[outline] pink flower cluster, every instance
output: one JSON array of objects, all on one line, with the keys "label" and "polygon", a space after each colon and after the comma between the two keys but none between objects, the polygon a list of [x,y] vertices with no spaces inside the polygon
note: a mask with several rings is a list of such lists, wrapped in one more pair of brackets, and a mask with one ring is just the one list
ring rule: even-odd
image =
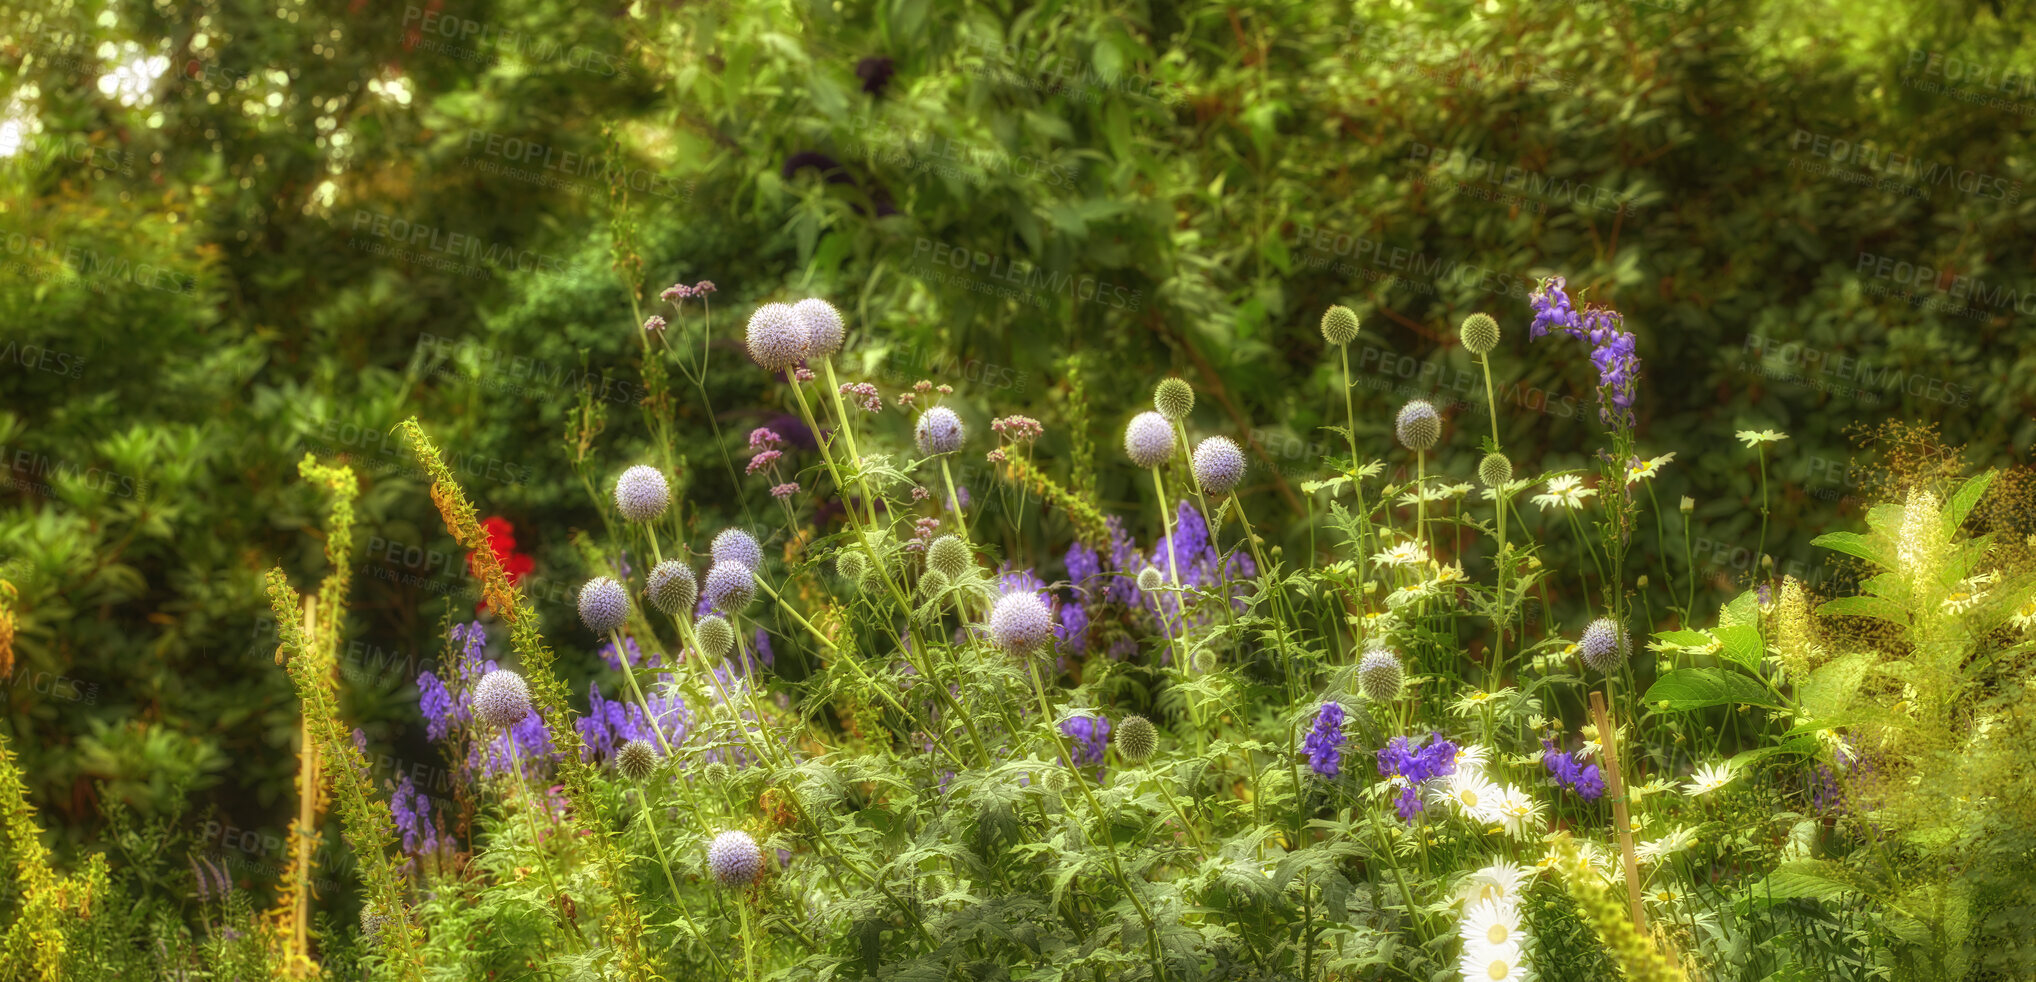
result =
[{"label": "pink flower cluster", "polygon": [[757,427],[750,432],[748,442],[750,449],[759,451],[748,463],[746,473],[752,475],[775,465],[783,456],[781,448],[787,445],[783,437],[767,427]]},{"label": "pink flower cluster", "polygon": [[992,420],[991,429],[1001,437],[1012,442],[1025,442],[1035,439],[1043,433],[1043,424],[1036,420],[1022,415],[1014,415]]},{"label": "pink flower cluster", "polygon": [[685,299],[702,298],[717,291],[713,281],[702,281],[689,287],[682,284],[676,284],[664,290],[661,294],[661,298],[667,302],[676,303]]},{"label": "pink flower cluster", "polygon": [[774,497],[782,500],[800,491],[800,484],[796,482],[787,482],[772,487],[769,493]]},{"label": "pink flower cluster", "polygon": [[882,408],[881,396],[873,383],[842,383],[839,388],[840,394],[858,401],[862,409],[868,412],[880,412]]}]

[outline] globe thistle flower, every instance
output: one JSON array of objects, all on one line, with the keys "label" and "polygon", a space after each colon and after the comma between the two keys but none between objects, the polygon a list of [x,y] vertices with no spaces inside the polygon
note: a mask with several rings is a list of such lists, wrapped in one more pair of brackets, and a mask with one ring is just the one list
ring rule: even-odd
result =
[{"label": "globe thistle flower", "polygon": [[1493,350],[1500,339],[1500,329],[1495,319],[1484,313],[1474,313],[1464,319],[1460,326],[1460,338],[1465,348],[1472,353],[1481,357]]},{"label": "globe thistle flower", "polygon": [[969,546],[956,535],[944,535],[933,540],[926,549],[926,562],[929,570],[940,573],[949,580],[959,577],[972,563],[973,557]]},{"label": "globe thistle flower", "polygon": [[698,586],[693,569],[678,560],[666,560],[653,568],[648,577],[648,596],[653,606],[669,616],[677,616],[695,606],[698,595]]},{"label": "globe thistle flower", "polygon": [[1154,395],[1154,405],[1156,410],[1169,421],[1177,421],[1185,418],[1192,410],[1195,400],[1195,394],[1191,385],[1182,379],[1175,377],[1170,377],[1158,383]]},{"label": "globe thistle flower", "polygon": [[751,568],[735,561],[719,561],[710,568],[704,582],[703,592],[711,608],[724,613],[737,613],[748,607],[755,597],[755,574]]},{"label": "globe thistle flower", "polygon": [[809,298],[792,305],[792,310],[804,323],[809,338],[806,353],[807,358],[828,357],[840,350],[844,336],[844,322],[841,313],[827,301],[819,298]]},{"label": "globe thistle flower", "polygon": [[748,322],[746,339],[749,353],[759,366],[769,371],[780,371],[792,369],[804,358],[811,339],[806,320],[794,311],[792,306],[780,303],[767,303],[757,308]]},{"label": "globe thistle flower", "polygon": [[710,870],[717,881],[725,887],[743,887],[752,884],[762,872],[764,859],[761,849],[750,835],[741,831],[721,832],[710,844],[707,853],[707,862]]},{"label": "globe thistle flower", "polygon": [[1127,426],[1124,437],[1124,448],[1133,463],[1142,468],[1154,467],[1171,457],[1174,451],[1175,434],[1172,426],[1160,413],[1147,411],[1136,415]]},{"label": "globe thistle flower", "polygon": [[530,694],[524,679],[513,671],[498,669],[486,674],[475,687],[472,698],[475,714],[490,727],[508,729],[523,721],[531,712]]},{"label": "globe thistle flower", "polygon": [[1208,674],[1215,671],[1220,665],[1219,655],[1213,649],[1206,647],[1200,647],[1191,652],[1188,659],[1188,664],[1191,671],[1197,674]]},{"label": "globe thistle flower", "polygon": [[614,489],[614,499],[618,510],[626,520],[633,522],[648,522],[660,516],[668,506],[671,496],[669,485],[661,472],[652,466],[638,465],[627,469],[619,476]]},{"label": "globe thistle flower", "polygon": [[1321,333],[1328,344],[1338,347],[1345,346],[1355,339],[1360,330],[1358,315],[1348,307],[1337,305],[1328,308],[1320,322]]},{"label": "globe thistle flower", "polygon": [[922,595],[929,599],[938,597],[948,590],[951,582],[950,577],[940,570],[929,569],[920,577],[919,588]]},{"label": "globe thistle flower", "polygon": [[988,632],[993,642],[1014,656],[1028,654],[1045,644],[1052,635],[1053,618],[1045,602],[1033,591],[1020,591],[1006,594],[997,601],[988,617]]},{"label": "globe thistle flower", "polygon": [[1407,402],[1396,416],[1396,430],[1399,441],[1408,449],[1419,452],[1428,450],[1438,441],[1441,431],[1441,419],[1433,405],[1427,401],[1418,399]]},{"label": "globe thistle flower", "polygon": [[861,585],[870,572],[870,565],[866,555],[858,551],[843,551],[836,556],[836,570],[838,575],[856,585]]},{"label": "globe thistle flower", "polygon": [[1602,673],[1609,674],[1617,669],[1630,655],[1631,648],[1630,639],[1620,624],[1610,618],[1597,618],[1586,628],[1579,642],[1579,653],[1586,665]]},{"label": "globe thistle flower", "polygon": [[1150,757],[1157,748],[1158,732],[1155,726],[1143,716],[1133,715],[1123,719],[1117,726],[1114,741],[1120,756],[1127,761],[1134,763],[1143,761]]},{"label": "globe thistle flower", "polygon": [[628,592],[618,581],[609,577],[598,577],[585,582],[578,596],[578,610],[584,624],[597,635],[606,635],[622,627],[629,614]]},{"label": "globe thistle flower", "polygon": [[1198,444],[1192,456],[1192,472],[1202,493],[1208,496],[1222,496],[1231,492],[1241,480],[1246,468],[1246,461],[1238,445],[1227,437],[1211,436]]},{"label": "globe thistle flower", "polygon": [[1495,452],[1485,456],[1478,465],[1478,475],[1481,482],[1490,488],[1499,488],[1511,480],[1512,468],[1510,460],[1502,453]]},{"label": "globe thistle flower", "polygon": [[1359,689],[1371,700],[1382,703],[1394,701],[1400,696],[1404,683],[1404,669],[1398,657],[1388,649],[1381,647],[1369,650],[1361,660],[1358,670]]},{"label": "globe thistle flower", "polygon": [[1312,770],[1321,777],[1334,778],[1340,773],[1340,746],[1346,741],[1342,729],[1345,719],[1345,712],[1341,704],[1333,701],[1326,701],[1320,705],[1313,727],[1303,742]]},{"label": "globe thistle flower", "polygon": [[915,427],[915,440],[917,448],[923,457],[959,452],[965,439],[965,428],[959,416],[952,409],[937,405],[921,414]]},{"label": "globe thistle flower", "polygon": [[655,770],[658,760],[657,750],[649,743],[640,739],[632,739],[623,744],[616,753],[614,760],[616,769],[628,779],[632,781],[640,782],[646,778]]},{"label": "globe thistle flower", "polygon": [[727,620],[719,616],[711,615],[699,620],[694,626],[694,636],[704,655],[717,659],[727,657],[733,650],[736,639],[734,629]]},{"label": "globe thistle flower", "polygon": [[762,570],[763,562],[762,550],[756,540],[747,532],[737,528],[727,528],[717,535],[710,545],[710,556],[716,563],[727,562],[739,563],[752,571]]},{"label": "globe thistle flower", "polygon": [[1164,582],[1163,575],[1156,567],[1147,566],[1137,574],[1136,583],[1139,590],[1149,593],[1160,589]]}]

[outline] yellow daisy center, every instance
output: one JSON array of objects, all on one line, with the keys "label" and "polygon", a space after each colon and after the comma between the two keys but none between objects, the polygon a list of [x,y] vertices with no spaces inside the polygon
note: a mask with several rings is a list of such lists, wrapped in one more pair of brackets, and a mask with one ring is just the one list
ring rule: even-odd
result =
[{"label": "yellow daisy center", "polygon": [[1460,801],[1468,808],[1475,808],[1478,804],[1478,796],[1474,790],[1466,789],[1459,793]]},{"label": "yellow daisy center", "polygon": [[1495,982],[1500,982],[1508,977],[1511,973],[1511,966],[1504,959],[1495,959],[1488,965],[1487,972],[1488,977]]},{"label": "yellow daisy center", "polygon": [[1510,936],[1510,932],[1504,923],[1495,923],[1486,931],[1489,943],[1496,946],[1505,943]]}]

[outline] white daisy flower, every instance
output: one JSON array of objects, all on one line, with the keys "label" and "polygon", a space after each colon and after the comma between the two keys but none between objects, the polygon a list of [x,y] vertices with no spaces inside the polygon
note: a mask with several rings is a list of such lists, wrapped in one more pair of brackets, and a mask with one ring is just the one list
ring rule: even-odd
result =
[{"label": "white daisy flower", "polygon": [[1626,482],[1629,486],[1642,480],[1650,479],[1658,473],[1661,467],[1672,461],[1676,455],[1672,452],[1646,461],[1635,460],[1628,465],[1626,472]]},{"label": "white daisy flower", "polygon": [[2036,623],[2036,596],[2032,596],[2024,601],[2008,619],[2018,628],[2027,631]]},{"label": "white daisy flower", "polygon": [[1439,790],[1439,796],[1454,805],[1464,817],[1481,824],[1496,824],[1498,817],[1496,809],[1501,791],[1476,771],[1459,768],[1456,772],[1445,777]]},{"label": "white daisy flower", "polygon": [[1470,903],[1489,901],[1516,906],[1527,884],[1529,872],[1516,864],[1506,861],[1501,861],[1478,870],[1471,874],[1465,885],[1465,900]]},{"label": "white daisy flower", "polygon": [[1491,749],[1481,744],[1467,744],[1459,747],[1454,763],[1458,772],[1467,771],[1482,775],[1490,763]]},{"label": "white daisy flower", "polygon": [[1688,848],[1696,842],[1695,831],[1686,827],[1678,827],[1662,837],[1643,843],[1636,847],[1636,857],[1643,862],[1653,863]]},{"label": "white daisy flower", "polygon": [[1506,832],[1516,838],[1526,838],[1531,835],[1538,835],[1542,822],[1542,807],[1533,797],[1521,789],[1509,785],[1502,787],[1495,810]]},{"label": "white daisy flower", "polygon": [[1708,764],[1699,767],[1692,773],[1691,778],[1684,786],[1684,794],[1692,797],[1716,791],[1733,781],[1733,774],[1728,766],[1720,764]]},{"label": "white daisy flower", "polygon": [[1388,549],[1374,555],[1374,563],[1385,566],[1420,566],[1428,563],[1429,557],[1426,551],[1418,541],[1408,540],[1399,543]]},{"label": "white daisy flower", "polygon": [[1521,915],[1517,904],[1486,900],[1469,904],[1460,923],[1459,932],[1467,950],[1482,948],[1495,949],[1521,946],[1525,939],[1521,924]]},{"label": "white daisy flower", "polygon": [[1562,475],[1550,480],[1545,493],[1533,497],[1532,502],[1544,510],[1552,506],[1574,509],[1582,507],[1585,498],[1597,494],[1596,489],[1582,486],[1582,478],[1576,475]]},{"label": "white daisy flower", "polygon": [[1522,954],[1518,949],[1492,948],[1465,951],[1459,962],[1459,970],[1465,982],[1524,982],[1528,977]]},{"label": "white daisy flower", "polygon": [[1531,486],[1533,481],[1529,479],[1515,479],[1505,483],[1502,488],[1485,487],[1481,489],[1480,493],[1484,500],[1495,501],[1502,490],[1509,498]]},{"label": "white daisy flower", "polygon": [[1736,432],[1735,437],[1740,440],[1749,448],[1753,448],[1763,443],[1779,442],[1788,439],[1787,435],[1771,429],[1761,430],[1762,431],[1742,430]]}]

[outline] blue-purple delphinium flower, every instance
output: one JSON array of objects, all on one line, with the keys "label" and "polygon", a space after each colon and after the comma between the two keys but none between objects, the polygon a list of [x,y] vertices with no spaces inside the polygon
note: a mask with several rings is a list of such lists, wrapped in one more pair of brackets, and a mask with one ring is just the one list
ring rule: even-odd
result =
[{"label": "blue-purple delphinium flower", "polygon": [[1604,794],[1605,788],[1599,765],[1582,763],[1573,755],[1559,749],[1553,741],[1544,740],[1543,762],[1545,767],[1560,785],[1587,801],[1596,800]]},{"label": "blue-purple delphinium flower", "polygon": [[[1208,528],[1198,508],[1184,500],[1177,510],[1172,537],[1155,544],[1149,564],[1163,573],[1169,572],[1169,556],[1182,584],[1200,591],[1219,586],[1223,580],[1222,557],[1208,533]],[[1181,597],[1173,591],[1160,591],[1152,594],[1137,593],[1137,601],[1156,616],[1163,631],[1170,637],[1178,637],[1214,617],[1214,613],[1204,612],[1189,616],[1184,624],[1180,612]],[[1229,575],[1234,591],[1242,591],[1241,581],[1256,575],[1255,564],[1249,555],[1235,554],[1229,558]],[[1231,601],[1237,609],[1243,609],[1244,601],[1235,595]]]},{"label": "blue-purple delphinium flower", "polygon": [[430,819],[431,799],[415,786],[408,773],[402,775],[391,795],[391,811],[397,828],[402,835],[403,851],[414,856],[435,852],[438,846],[436,830]]},{"label": "blue-purple delphinium flower", "polygon": [[[1108,748],[1111,725],[1108,719],[1099,715],[1080,715],[1071,717],[1060,724],[1061,731],[1073,740],[1069,751],[1076,766],[1101,765]],[[1098,767],[1099,776],[1102,770]]]},{"label": "blue-purple delphinium flower", "polygon": [[1530,326],[1530,336],[1538,340],[1552,328],[1579,339],[1586,340],[1593,346],[1592,360],[1599,372],[1600,405],[1601,419],[1609,425],[1632,427],[1632,411],[1640,368],[1633,334],[1622,329],[1623,317],[1615,311],[1598,305],[1588,305],[1581,311],[1575,309],[1565,290],[1565,277],[1553,276],[1543,281],[1529,298],[1536,317]]},{"label": "blue-purple delphinium flower", "polygon": [[1396,799],[1397,810],[1403,820],[1411,822],[1423,809],[1416,788],[1422,783],[1454,772],[1458,745],[1433,732],[1425,746],[1416,747],[1405,737],[1395,737],[1376,753],[1380,776],[1405,778],[1408,784]]},{"label": "blue-purple delphinium flower", "polygon": [[1303,742],[1312,769],[1319,775],[1326,778],[1336,777],[1340,772],[1340,746],[1346,741],[1342,729],[1346,712],[1338,702],[1330,701],[1321,705],[1312,729]]},{"label": "blue-purple delphinium flower", "polygon": [[1064,603],[1060,609],[1054,631],[1061,652],[1071,655],[1080,655],[1086,652],[1090,617],[1086,606],[1082,602]]},{"label": "blue-purple delphinium flower", "polygon": [[493,659],[485,658],[486,633],[480,622],[453,626],[449,637],[460,649],[457,662],[443,679],[429,670],[419,675],[420,711],[426,722],[428,737],[444,741],[458,728],[486,739],[487,743],[470,745],[464,768],[490,777],[515,772],[509,755],[512,744],[526,766],[544,774],[555,751],[550,734],[535,710],[508,730],[477,728],[472,697],[476,683],[500,667]]}]

